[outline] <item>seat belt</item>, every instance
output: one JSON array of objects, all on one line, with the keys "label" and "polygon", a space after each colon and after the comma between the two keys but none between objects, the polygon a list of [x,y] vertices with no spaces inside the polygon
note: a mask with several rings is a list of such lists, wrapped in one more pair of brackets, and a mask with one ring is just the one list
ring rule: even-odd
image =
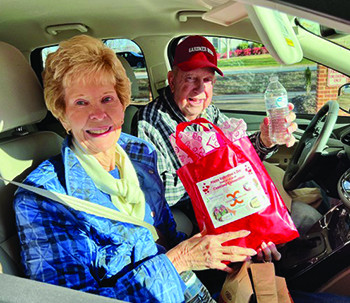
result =
[{"label": "seat belt", "polygon": [[64,194],[53,192],[48,190],[17,182],[8,180],[0,176],[0,180],[7,182],[35,193],[39,195],[60,203],[76,210],[81,211],[94,215],[116,221],[129,223],[147,228],[151,233],[155,242],[159,238],[156,230],[154,226],[144,221],[110,208],[78,198]]}]

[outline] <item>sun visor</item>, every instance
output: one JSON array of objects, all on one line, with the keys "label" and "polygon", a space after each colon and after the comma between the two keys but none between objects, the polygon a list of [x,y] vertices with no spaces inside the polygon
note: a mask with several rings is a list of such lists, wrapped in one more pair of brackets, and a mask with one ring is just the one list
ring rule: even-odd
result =
[{"label": "sun visor", "polygon": [[219,24],[225,26],[229,26],[249,17],[248,16],[247,12],[243,3],[232,1],[228,1],[228,2],[213,8],[207,12],[202,15],[202,19],[210,22]]},{"label": "sun visor", "polygon": [[262,42],[272,56],[280,63],[288,65],[300,62],[303,57],[303,51],[295,34],[291,23],[286,14],[275,10],[257,6],[245,5],[246,10],[252,23],[256,30]]}]

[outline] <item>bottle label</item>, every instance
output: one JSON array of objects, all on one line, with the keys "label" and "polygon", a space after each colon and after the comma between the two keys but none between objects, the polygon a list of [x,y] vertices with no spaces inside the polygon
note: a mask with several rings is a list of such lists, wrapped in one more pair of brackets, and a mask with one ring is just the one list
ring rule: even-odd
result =
[{"label": "bottle label", "polygon": [[267,98],[266,101],[266,105],[267,109],[280,108],[287,107],[288,105],[288,100],[287,96],[278,96],[280,97],[275,98],[277,97]]}]

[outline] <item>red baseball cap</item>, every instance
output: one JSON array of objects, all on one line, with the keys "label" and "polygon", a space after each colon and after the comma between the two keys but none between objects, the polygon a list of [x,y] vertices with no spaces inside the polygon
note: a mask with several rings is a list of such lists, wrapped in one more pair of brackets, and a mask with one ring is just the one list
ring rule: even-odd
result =
[{"label": "red baseball cap", "polygon": [[177,45],[175,52],[175,56],[173,66],[178,66],[181,70],[186,71],[194,70],[194,69],[206,67],[210,67],[214,69],[222,76],[224,76],[223,72],[217,67],[217,58],[215,49],[211,43],[205,38],[201,36],[195,35],[197,36],[190,36]]}]

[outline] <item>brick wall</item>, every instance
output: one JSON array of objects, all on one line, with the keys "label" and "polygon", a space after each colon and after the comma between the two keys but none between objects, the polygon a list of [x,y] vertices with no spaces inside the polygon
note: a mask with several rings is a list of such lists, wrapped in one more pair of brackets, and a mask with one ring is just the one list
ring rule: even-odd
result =
[{"label": "brick wall", "polygon": [[[317,112],[328,100],[337,100],[338,92],[339,87],[346,82],[350,82],[350,78],[348,77],[341,76],[328,68],[318,64],[317,75],[316,100],[317,104]],[[336,84],[338,80],[339,84]]]}]

